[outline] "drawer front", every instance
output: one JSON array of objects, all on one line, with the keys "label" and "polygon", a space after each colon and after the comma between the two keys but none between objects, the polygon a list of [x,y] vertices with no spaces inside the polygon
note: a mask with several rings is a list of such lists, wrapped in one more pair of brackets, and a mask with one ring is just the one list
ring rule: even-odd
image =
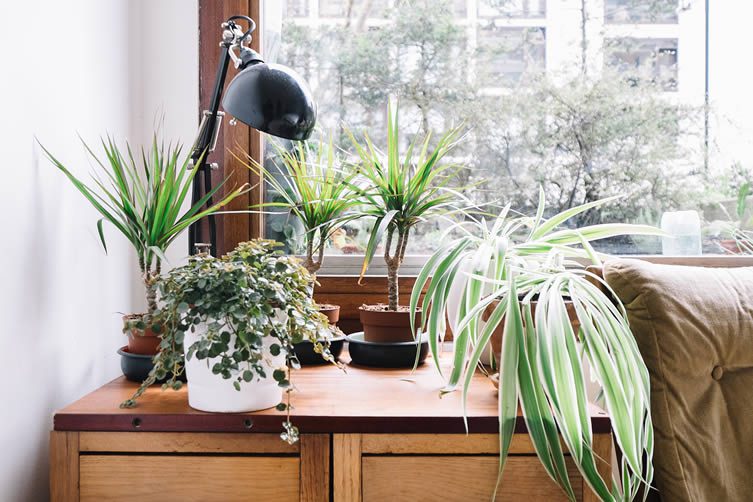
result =
[{"label": "drawer front", "polygon": [[[498,473],[498,458],[494,456],[363,456],[362,461],[362,493],[364,502],[379,502],[387,500],[435,501],[490,501],[493,493]],[[567,501],[564,492],[549,478],[536,456],[510,456],[507,461],[501,485],[497,494],[496,501]],[[582,484],[576,466],[567,458],[568,471],[577,500],[582,500]]]},{"label": "drawer front", "polygon": [[242,501],[257,500],[286,502],[299,500],[299,457],[264,456],[256,457],[146,455],[81,455],[80,460],[80,496],[82,501],[102,501],[137,500],[141,502],[170,500],[199,501],[219,500],[226,501]]}]

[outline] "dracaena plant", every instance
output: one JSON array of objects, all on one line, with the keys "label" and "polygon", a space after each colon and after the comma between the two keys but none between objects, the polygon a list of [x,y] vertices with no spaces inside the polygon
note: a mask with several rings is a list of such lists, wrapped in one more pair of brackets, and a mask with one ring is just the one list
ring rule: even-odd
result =
[{"label": "dracaena plant", "polygon": [[[503,329],[501,352],[496,355],[499,362],[499,401],[500,455],[499,482],[513,435],[519,405],[537,455],[551,478],[559,484],[570,499],[575,500],[560,442],[560,435],[585,480],[602,500],[632,500],[642,483],[651,484],[653,445],[648,373],[630,330],[623,307],[615,305],[603,290],[609,286],[574,259],[587,259],[598,266],[602,258],[589,243],[595,240],[625,234],[662,235],[657,228],[641,225],[605,224],[573,228],[562,227],[571,218],[614,199],[605,199],[569,209],[550,218],[544,218],[544,200],[542,192],[536,216],[512,216],[508,205],[492,222],[481,220],[459,225],[463,235],[439,248],[429,259],[416,280],[410,303],[412,320],[421,306],[418,329],[428,331],[431,353],[446,381],[445,393],[461,388],[464,406],[474,374],[495,330]],[[623,453],[620,480],[613,483],[611,492],[598,472],[589,415],[583,359],[600,385],[617,443]],[[439,347],[445,333],[445,315],[450,321],[454,334],[450,371],[444,373],[438,364]],[[567,311],[570,301],[579,323],[572,323]],[[420,294],[428,283],[423,301]]]},{"label": "dracaena plant", "polygon": [[434,147],[430,149],[431,135],[427,134],[421,141],[417,134],[402,157],[399,152],[400,141],[398,111],[389,103],[388,108],[386,153],[379,150],[372,142],[367,133],[364,137],[365,147],[357,141],[352,132],[348,133],[358,155],[358,168],[362,183],[357,189],[363,201],[358,212],[358,217],[370,217],[374,220],[367,245],[359,282],[363,277],[384,237],[384,257],[387,267],[388,289],[388,309],[395,312],[399,307],[398,287],[399,270],[404,260],[411,230],[420,223],[436,217],[444,217],[458,211],[457,205],[460,189],[449,188],[461,166],[444,159],[460,141],[461,127],[452,128],[438,139]]},{"label": "dracaena plant", "polygon": [[321,140],[313,146],[310,142],[296,142],[291,150],[276,142],[272,142],[278,171],[271,171],[249,156],[247,162],[239,158],[251,170],[264,179],[277,196],[277,201],[259,204],[255,209],[262,208],[281,209],[298,218],[305,230],[306,253],[303,264],[313,278],[322,265],[327,242],[342,226],[357,216],[350,212],[359,202],[358,195],[353,188],[353,183],[356,172],[344,165],[334,149],[331,138],[327,141]]},{"label": "dracaena plant", "polygon": [[190,156],[181,157],[182,149],[180,144],[169,145],[159,142],[155,134],[149,152],[142,148],[137,162],[130,146],[126,144],[125,153],[110,136],[101,140],[105,157],[104,161],[83,141],[84,148],[95,162],[95,170],[88,184],[84,182],[42,146],[43,150],[55,166],[64,173],[75,187],[102,216],[97,222],[97,229],[102,246],[107,251],[104,229],[104,223],[110,223],[129,241],[135,250],[145,288],[148,312],[146,318],[147,322],[157,308],[156,297],[156,284],[167,249],[184,230],[204,217],[216,212],[236,197],[248,190],[245,185],[233,190],[211,206],[205,207],[206,202],[223,187],[221,183],[190,207],[184,209],[184,204],[191,191],[193,180],[201,163],[189,166]]}]

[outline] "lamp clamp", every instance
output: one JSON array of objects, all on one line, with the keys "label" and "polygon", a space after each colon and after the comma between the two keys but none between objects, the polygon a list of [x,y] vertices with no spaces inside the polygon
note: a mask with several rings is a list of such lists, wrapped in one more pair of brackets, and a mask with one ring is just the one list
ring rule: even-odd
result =
[{"label": "lamp clamp", "polygon": [[[222,32],[222,39],[220,46],[228,49],[229,55],[233,62],[235,68],[241,70],[252,64],[263,62],[260,55],[248,46],[252,40],[251,34],[256,28],[256,23],[248,16],[237,15],[231,17],[226,21],[221,24]],[[245,20],[248,24],[248,28],[245,32],[235,20]]]}]

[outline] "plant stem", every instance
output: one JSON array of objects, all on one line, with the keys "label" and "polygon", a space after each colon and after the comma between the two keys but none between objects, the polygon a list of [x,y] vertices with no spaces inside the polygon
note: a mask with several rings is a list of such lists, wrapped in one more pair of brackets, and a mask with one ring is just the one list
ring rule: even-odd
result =
[{"label": "plant stem", "polygon": [[409,229],[397,228],[398,236],[394,254],[390,256],[390,251],[395,227],[389,227],[387,235],[384,258],[387,265],[388,277],[388,309],[392,311],[397,311],[399,304],[399,293],[398,289],[399,283],[399,269],[403,262],[407,245]]},{"label": "plant stem", "polygon": [[161,262],[158,257],[155,261],[154,271],[146,271],[143,276],[146,290],[147,310],[147,318],[150,319],[153,314],[157,309],[157,282],[161,273]]},{"label": "plant stem", "polygon": [[[307,243],[306,257],[303,264],[304,266],[311,275],[314,282],[316,281],[316,274],[321,267],[323,262],[325,243],[325,233],[323,229],[320,229],[320,238],[318,248],[317,246],[318,260],[313,259],[315,245],[313,232],[307,233],[306,239]],[[311,291],[313,293],[313,287]]]}]

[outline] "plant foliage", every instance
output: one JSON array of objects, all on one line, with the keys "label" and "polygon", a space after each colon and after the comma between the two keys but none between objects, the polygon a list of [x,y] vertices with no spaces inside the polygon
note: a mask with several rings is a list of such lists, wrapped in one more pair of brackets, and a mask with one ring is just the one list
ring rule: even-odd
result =
[{"label": "plant foliage", "polygon": [[107,251],[103,225],[106,222],[112,225],[131,243],[137,254],[139,265],[146,289],[149,315],[156,310],[156,292],[154,286],[160,273],[165,251],[184,230],[204,217],[216,212],[236,197],[247,191],[246,185],[233,190],[209,207],[204,207],[208,200],[222,188],[224,183],[219,184],[188,209],[184,209],[185,201],[191,191],[193,180],[202,162],[196,162],[192,168],[189,164],[190,155],[181,160],[182,146],[159,143],[155,134],[150,150],[141,149],[139,162],[135,159],[130,145],[126,144],[126,152],[122,151],[110,136],[101,140],[105,156],[104,161],[82,140],[84,147],[95,163],[96,172],[92,174],[90,184],[85,183],[42,146],[43,150],[52,162],[102,216],[97,222],[97,229],[103,248]]},{"label": "plant foliage", "polygon": [[410,232],[417,224],[434,217],[444,216],[456,212],[457,199],[462,196],[457,190],[448,188],[455,174],[461,167],[452,163],[442,163],[443,159],[459,142],[460,128],[453,128],[439,138],[434,148],[430,149],[431,135],[426,135],[421,142],[416,135],[402,157],[399,152],[400,140],[397,110],[389,102],[388,107],[387,153],[382,152],[374,146],[367,133],[365,137],[365,146],[361,145],[349,131],[350,137],[359,158],[359,173],[363,180],[362,187],[356,189],[363,199],[363,204],[357,214],[358,217],[372,217],[374,221],[367,246],[360,277],[362,279],[385,234],[384,256],[388,270],[389,296],[389,310],[398,310],[398,271],[404,259]]},{"label": "plant foliage", "polygon": [[245,165],[264,180],[277,195],[277,201],[259,204],[259,208],[274,208],[286,210],[301,221],[305,230],[306,250],[306,259],[303,264],[311,274],[315,274],[322,266],[326,243],[334,233],[354,217],[349,211],[360,202],[352,185],[357,172],[345,170],[334,148],[331,139],[327,142],[321,141],[313,147],[308,142],[296,142],[291,151],[277,142],[272,143],[276,159],[281,163],[277,165],[279,174],[269,170],[249,156]]},{"label": "plant foliage", "polygon": [[[601,256],[593,250],[590,241],[626,234],[662,235],[655,227],[618,224],[602,224],[570,229],[561,227],[571,218],[613,199],[605,199],[569,209],[548,219],[544,218],[544,195],[542,191],[536,217],[511,216],[508,205],[493,222],[476,221],[461,225],[464,235],[442,246],[428,261],[417,278],[410,301],[411,318],[421,311],[420,330],[429,332],[430,348],[439,369],[439,347],[445,333],[447,315],[453,326],[454,342],[444,393],[461,387],[464,404],[475,372],[496,328],[503,326],[499,377],[500,479],[520,406],[537,455],[551,478],[560,485],[570,499],[574,499],[559,438],[563,440],[585,480],[602,500],[632,500],[642,483],[649,485],[652,478],[653,432],[650,412],[649,377],[621,306],[615,306],[599,286],[609,288],[599,277],[577,265],[572,259],[581,257],[600,265]],[[617,442],[623,454],[621,467],[622,479],[614,483],[611,492],[597,470],[600,460],[594,454],[583,361],[587,362],[603,393]],[[580,327],[576,333],[567,312],[567,301],[572,302]],[[420,298],[427,283],[426,296]]]},{"label": "plant foliage", "polygon": [[[240,244],[235,250],[220,258],[203,255],[192,256],[187,265],[173,269],[159,281],[160,307],[154,314],[164,329],[159,353],[155,358],[155,367],[133,397],[123,403],[124,407],[134,406],[137,398],[155,381],[166,379],[163,389],[181,387],[179,376],[184,370],[184,358],[196,357],[200,360],[213,359],[212,372],[232,383],[238,391],[246,382],[267,377],[261,362],[270,356],[285,355],[287,364],[270,375],[288,392],[288,404],[281,404],[280,409],[289,408],[289,394],[292,390],[288,369],[299,367],[292,345],[308,339],[325,360],[335,363],[328,344],[317,341],[331,337],[326,318],[320,314],[311,297],[312,278],[297,258],[284,255],[277,249],[281,244],[267,240],[256,240]],[[285,438],[294,442],[298,433],[287,418]],[[188,331],[199,333],[199,341],[188,347],[183,342]],[[270,337],[274,339],[268,353],[262,346],[263,340]]]}]

